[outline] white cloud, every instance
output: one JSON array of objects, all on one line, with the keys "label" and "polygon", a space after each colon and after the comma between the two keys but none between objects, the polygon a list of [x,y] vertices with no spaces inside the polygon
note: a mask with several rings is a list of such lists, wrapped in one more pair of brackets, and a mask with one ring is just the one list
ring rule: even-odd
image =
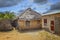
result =
[{"label": "white cloud", "polygon": [[28,1],[33,2],[35,0],[30,0]]}]

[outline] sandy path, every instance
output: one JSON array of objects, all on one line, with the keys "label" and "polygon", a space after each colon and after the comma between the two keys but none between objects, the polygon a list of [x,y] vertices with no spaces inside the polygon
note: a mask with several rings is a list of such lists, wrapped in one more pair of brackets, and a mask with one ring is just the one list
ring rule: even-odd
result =
[{"label": "sandy path", "polygon": [[[25,32],[25,33],[21,33],[16,30],[14,30],[9,32],[0,32],[0,40],[46,40],[46,36],[45,33],[42,32],[43,31]],[[59,37],[60,38],[60,37]],[[54,39],[55,40],[55,39]],[[60,39],[59,40],[60,40]]]}]

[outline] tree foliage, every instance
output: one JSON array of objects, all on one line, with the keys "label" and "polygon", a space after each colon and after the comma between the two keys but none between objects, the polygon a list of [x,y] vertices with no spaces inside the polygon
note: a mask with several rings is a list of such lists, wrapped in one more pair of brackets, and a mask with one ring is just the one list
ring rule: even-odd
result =
[{"label": "tree foliage", "polygon": [[0,19],[13,19],[15,17],[14,12],[10,12],[6,11],[7,12],[0,12]]}]

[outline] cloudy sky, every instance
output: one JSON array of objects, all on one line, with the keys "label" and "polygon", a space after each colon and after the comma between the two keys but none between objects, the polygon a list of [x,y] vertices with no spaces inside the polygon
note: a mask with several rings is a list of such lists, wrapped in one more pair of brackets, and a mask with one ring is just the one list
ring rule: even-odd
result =
[{"label": "cloudy sky", "polygon": [[49,10],[60,10],[60,0],[0,0],[0,10],[1,12],[8,11],[21,12],[26,9],[30,7],[34,10],[40,13],[43,13]]}]

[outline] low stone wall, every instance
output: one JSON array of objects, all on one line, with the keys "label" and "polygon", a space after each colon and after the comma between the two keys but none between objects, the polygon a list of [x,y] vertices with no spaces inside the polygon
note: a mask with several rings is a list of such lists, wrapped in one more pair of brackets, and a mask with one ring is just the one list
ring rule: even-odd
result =
[{"label": "low stone wall", "polygon": [[5,20],[0,20],[0,31],[9,31],[13,29],[12,25],[11,24],[11,20],[7,19],[3,19]]}]

